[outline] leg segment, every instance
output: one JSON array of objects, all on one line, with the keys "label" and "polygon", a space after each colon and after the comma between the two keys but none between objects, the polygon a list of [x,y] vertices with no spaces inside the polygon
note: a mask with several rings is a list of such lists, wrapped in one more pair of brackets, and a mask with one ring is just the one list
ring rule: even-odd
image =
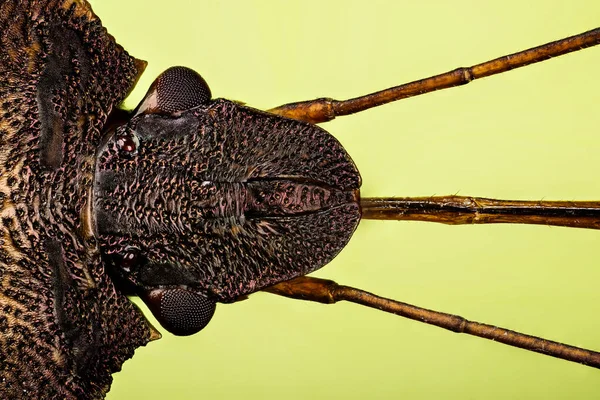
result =
[{"label": "leg segment", "polygon": [[455,225],[462,224],[507,223],[536,224],[595,229],[600,229],[600,202],[582,201],[527,201],[499,200],[475,197],[453,196],[433,196],[435,197],[379,198],[361,198],[362,219],[389,220],[405,220],[435,222]]},{"label": "leg segment", "polygon": [[590,366],[600,369],[600,353],[560,343],[494,326],[467,320],[459,316],[426,309],[378,296],[362,290],[346,286],[340,285],[333,281],[304,276],[285,282],[280,283],[266,289],[264,291],[296,299],[306,300],[329,304],[344,300],[391,313],[411,319],[440,327],[458,333],[464,333],[499,342],[515,347]]},{"label": "leg segment", "polygon": [[463,85],[477,79],[500,73],[582,49],[600,44],[600,27],[590,31],[519,52],[501,57],[469,67],[463,67],[441,74],[351,99],[339,101],[329,98],[325,98],[286,104],[269,110],[269,112],[290,118],[313,123],[319,123],[329,121],[338,116],[353,114],[364,110],[398,100],[419,95],[437,90]]}]

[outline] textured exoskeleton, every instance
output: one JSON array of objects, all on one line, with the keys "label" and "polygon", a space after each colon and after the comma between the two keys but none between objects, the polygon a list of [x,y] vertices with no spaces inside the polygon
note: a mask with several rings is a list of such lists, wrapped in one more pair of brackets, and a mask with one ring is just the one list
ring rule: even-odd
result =
[{"label": "textured exoskeleton", "polygon": [[186,68],[172,68],[159,77],[133,115],[126,115],[116,108],[136,82],[146,64],[129,56],[107,33],[85,0],[33,0],[18,2],[0,0],[1,53],[0,58],[0,246],[0,398],[101,399],[110,387],[111,376],[136,349],[159,335],[124,295],[137,294],[145,300],[166,329],[178,334],[191,334],[203,328],[213,315],[216,302],[231,302],[257,289],[313,271],[331,260],[349,239],[359,220],[358,189],[361,180],[353,163],[336,139],[318,127],[250,109],[226,100],[210,100],[210,91],[200,76]]}]

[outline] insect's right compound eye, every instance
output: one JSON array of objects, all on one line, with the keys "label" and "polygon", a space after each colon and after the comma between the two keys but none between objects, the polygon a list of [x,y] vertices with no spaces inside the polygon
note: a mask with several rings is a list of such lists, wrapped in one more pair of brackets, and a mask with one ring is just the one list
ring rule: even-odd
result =
[{"label": "insect's right compound eye", "polygon": [[204,328],[211,320],[216,308],[216,302],[197,293],[189,290],[177,288],[173,289],[157,289],[151,290],[145,295],[142,298],[157,319],[165,329],[175,335],[184,336],[195,334]]},{"label": "insect's right compound eye", "polygon": [[211,92],[205,80],[195,71],[186,67],[177,66],[169,68],[156,78],[139,107],[137,113],[149,113],[170,114],[187,110],[206,103],[211,99]]}]

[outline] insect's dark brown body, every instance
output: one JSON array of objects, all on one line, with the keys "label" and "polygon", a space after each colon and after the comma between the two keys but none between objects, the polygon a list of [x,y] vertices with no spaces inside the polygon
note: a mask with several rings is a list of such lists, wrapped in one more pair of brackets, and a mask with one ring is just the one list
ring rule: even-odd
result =
[{"label": "insect's dark brown body", "polygon": [[[106,117],[130,89],[141,72],[142,64],[129,57],[103,30],[85,2],[25,2],[17,6],[0,1],[0,21],[8,28],[2,39],[6,49],[0,71],[6,80],[7,95],[2,93],[3,107],[8,110],[0,122],[8,127],[3,133],[3,165],[1,187],[5,190],[2,225],[4,232],[3,254],[0,323],[3,376],[0,392],[9,397],[103,397],[111,376],[136,347],[145,343],[154,331],[108,279],[99,257],[99,244],[107,257],[127,251],[132,242],[162,262],[175,254],[186,261],[184,272],[156,263],[147,275],[163,284],[187,284],[220,301],[228,301],[269,284],[311,271],[329,261],[348,240],[358,221],[358,174],[350,159],[335,140],[313,125],[290,122],[222,100],[188,114],[179,112],[162,128],[158,116],[142,114],[116,134],[100,140]],[[201,128],[194,130],[197,149],[206,149],[207,158],[189,170],[203,173],[189,180],[202,187],[188,199],[176,174],[162,180],[167,158],[188,162],[189,144],[170,124],[189,128],[200,122]],[[119,158],[119,135],[130,131],[145,140],[141,149],[142,162]],[[245,146],[255,138],[279,136],[268,161],[254,155],[264,146],[249,147],[247,156],[243,156],[244,147],[223,148],[232,143]],[[301,138],[315,139],[316,149],[303,153],[293,142]],[[185,252],[188,247],[204,245],[199,266]],[[136,176],[139,170],[160,178],[148,184]],[[200,216],[210,222],[199,225],[190,220]],[[158,127],[158,136],[168,133],[163,144],[153,136]],[[168,198],[175,196],[185,207],[174,206]],[[155,158],[143,152],[152,149],[162,156]],[[298,164],[301,174],[293,163],[294,157],[306,161]],[[246,256],[257,256],[251,264],[243,262]],[[317,244],[301,242],[306,235]],[[259,233],[259,245],[250,236]],[[324,157],[310,158],[321,150]],[[155,194],[167,195],[162,203]],[[288,221],[290,215],[304,223]],[[143,124],[151,124],[145,134]],[[322,150],[334,148],[332,155]]]},{"label": "insect's dark brown body", "polygon": [[124,98],[141,72],[141,65],[123,51],[106,32],[85,1],[20,1],[2,0],[0,4],[1,53],[0,58],[0,197],[1,201],[0,292],[0,397],[6,399],[101,398],[109,388],[112,373],[120,369],[123,362],[132,356],[134,349],[150,340],[150,331],[143,317],[127,299],[116,291],[103,268],[89,210],[94,169],[94,155],[104,122],[113,107]]},{"label": "insect's dark brown body", "polygon": [[[358,190],[361,180],[355,166],[337,140],[320,128],[244,107],[228,100],[218,99],[207,104],[179,113],[175,119],[153,114],[137,117],[125,129],[134,131],[142,143],[136,157],[124,160],[115,149],[98,157],[95,207],[103,254],[121,254],[133,243],[161,262],[144,269],[146,280],[154,285],[185,284],[190,285],[222,302],[232,302],[241,296],[293,277],[309,273],[330,261],[348,241],[359,221]],[[173,256],[181,261],[178,266],[164,266]]]},{"label": "insect's dark brown body", "polygon": [[[228,100],[210,100],[210,94],[198,96],[204,83],[196,73],[177,67],[162,75],[149,93],[158,108],[143,106],[122,126],[115,108],[135,83],[145,64],[130,57],[106,32],[85,1],[35,2],[0,3],[4,56],[0,61],[4,113],[2,119],[3,232],[0,298],[0,394],[5,398],[102,398],[110,386],[111,377],[136,348],[147,343],[156,332],[123,294],[129,290],[156,304],[163,325],[181,334],[190,334],[188,314],[178,309],[182,303],[192,315],[199,300],[210,309],[217,302],[231,302],[250,292],[311,272],[327,263],[346,245],[360,218],[358,194],[361,179],[354,164],[337,140],[317,126],[246,108]],[[124,255],[133,249],[143,255],[135,265],[126,264]],[[186,77],[199,84],[194,92],[175,85]],[[116,289],[108,275],[120,281]],[[175,99],[183,93],[183,103]]]}]

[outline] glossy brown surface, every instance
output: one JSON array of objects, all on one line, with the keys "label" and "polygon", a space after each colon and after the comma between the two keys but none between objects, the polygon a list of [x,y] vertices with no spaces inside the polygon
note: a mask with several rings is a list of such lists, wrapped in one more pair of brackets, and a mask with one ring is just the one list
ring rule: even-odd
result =
[{"label": "glossy brown surface", "polygon": [[462,196],[431,196],[433,197],[381,198],[361,198],[362,218],[381,220],[399,220],[436,222],[454,225],[467,224],[507,223],[549,225],[581,228],[600,229],[600,202],[554,201],[524,201],[502,200]]}]

